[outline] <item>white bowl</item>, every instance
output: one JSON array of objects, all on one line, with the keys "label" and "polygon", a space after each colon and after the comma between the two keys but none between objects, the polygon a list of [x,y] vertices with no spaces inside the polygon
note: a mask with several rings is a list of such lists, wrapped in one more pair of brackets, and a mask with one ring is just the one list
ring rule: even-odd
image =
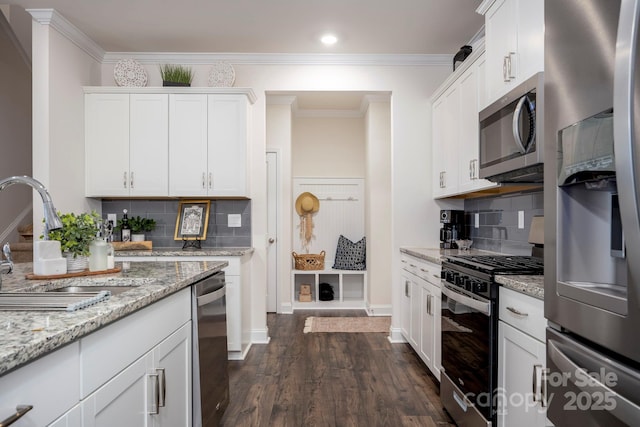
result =
[{"label": "white bowl", "polygon": [[473,242],[473,240],[466,239],[464,240],[457,240],[455,241],[459,249],[464,250],[469,250]]}]

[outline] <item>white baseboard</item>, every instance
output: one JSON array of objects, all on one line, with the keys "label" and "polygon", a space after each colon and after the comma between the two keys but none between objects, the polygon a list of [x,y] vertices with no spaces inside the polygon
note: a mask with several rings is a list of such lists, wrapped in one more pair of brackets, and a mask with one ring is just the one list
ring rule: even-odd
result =
[{"label": "white baseboard", "polygon": [[294,310],[293,309],[293,305],[289,302],[287,303],[282,303],[281,306],[279,314],[293,314]]},{"label": "white baseboard", "polygon": [[392,306],[390,305],[373,305],[367,304],[366,309],[367,312],[369,316],[391,316],[392,314]]},{"label": "white baseboard", "polygon": [[392,327],[388,339],[390,343],[405,343],[407,342],[403,335],[402,336],[402,332],[401,328],[396,328]]},{"label": "white baseboard", "polygon": [[254,344],[267,344],[270,342],[270,338],[268,334],[268,328],[265,327],[264,329],[253,329],[251,332],[251,343]]}]

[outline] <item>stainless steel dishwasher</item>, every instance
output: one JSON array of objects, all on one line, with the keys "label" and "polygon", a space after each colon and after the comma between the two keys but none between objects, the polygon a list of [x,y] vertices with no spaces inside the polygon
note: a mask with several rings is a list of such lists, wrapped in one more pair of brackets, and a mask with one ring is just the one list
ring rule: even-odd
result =
[{"label": "stainless steel dishwasher", "polygon": [[212,427],[218,425],[229,402],[229,388],[226,315],[226,289],[224,272],[219,272],[197,283],[192,286],[193,352],[193,426],[198,427]]}]

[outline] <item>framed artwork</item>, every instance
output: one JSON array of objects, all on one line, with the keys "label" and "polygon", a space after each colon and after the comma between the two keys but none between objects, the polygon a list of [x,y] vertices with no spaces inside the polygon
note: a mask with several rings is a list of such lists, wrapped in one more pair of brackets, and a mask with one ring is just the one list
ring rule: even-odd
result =
[{"label": "framed artwork", "polygon": [[209,216],[210,200],[184,200],[180,201],[176,223],[174,240],[206,240],[206,235]]}]

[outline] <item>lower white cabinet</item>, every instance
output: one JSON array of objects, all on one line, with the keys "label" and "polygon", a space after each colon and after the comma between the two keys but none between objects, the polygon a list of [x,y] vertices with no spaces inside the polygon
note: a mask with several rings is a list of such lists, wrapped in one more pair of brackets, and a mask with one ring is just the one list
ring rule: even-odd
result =
[{"label": "lower white cabinet", "polygon": [[[366,309],[367,281],[366,270],[341,270],[331,269],[329,270],[293,270],[291,273],[292,305],[293,309]],[[329,301],[323,301],[319,299],[320,291],[320,283],[326,283],[330,284],[334,292],[334,299]],[[311,285],[311,293],[310,300],[301,300],[300,295],[301,285]]]},{"label": "lower white cabinet", "polygon": [[96,391],[82,401],[83,426],[90,427],[125,425],[148,426],[168,426],[191,425],[191,321],[177,331],[133,363]]},{"label": "lower white cabinet", "polygon": [[76,427],[82,425],[82,415],[81,404],[78,404],[70,410],[65,413],[65,414],[48,426],[50,427]]},{"label": "lower white cabinet", "polygon": [[539,337],[544,335],[546,324],[543,314],[543,301],[505,288],[500,288],[500,318],[498,332],[498,427],[518,426],[523,427],[542,427],[550,424],[546,418],[546,405],[543,403],[546,395],[544,381],[546,365],[546,345]]},{"label": "lower white cabinet", "polygon": [[401,274],[403,289],[401,328],[403,335],[436,378],[440,380],[441,362],[441,312],[440,265],[404,254],[401,257],[402,269]]}]

